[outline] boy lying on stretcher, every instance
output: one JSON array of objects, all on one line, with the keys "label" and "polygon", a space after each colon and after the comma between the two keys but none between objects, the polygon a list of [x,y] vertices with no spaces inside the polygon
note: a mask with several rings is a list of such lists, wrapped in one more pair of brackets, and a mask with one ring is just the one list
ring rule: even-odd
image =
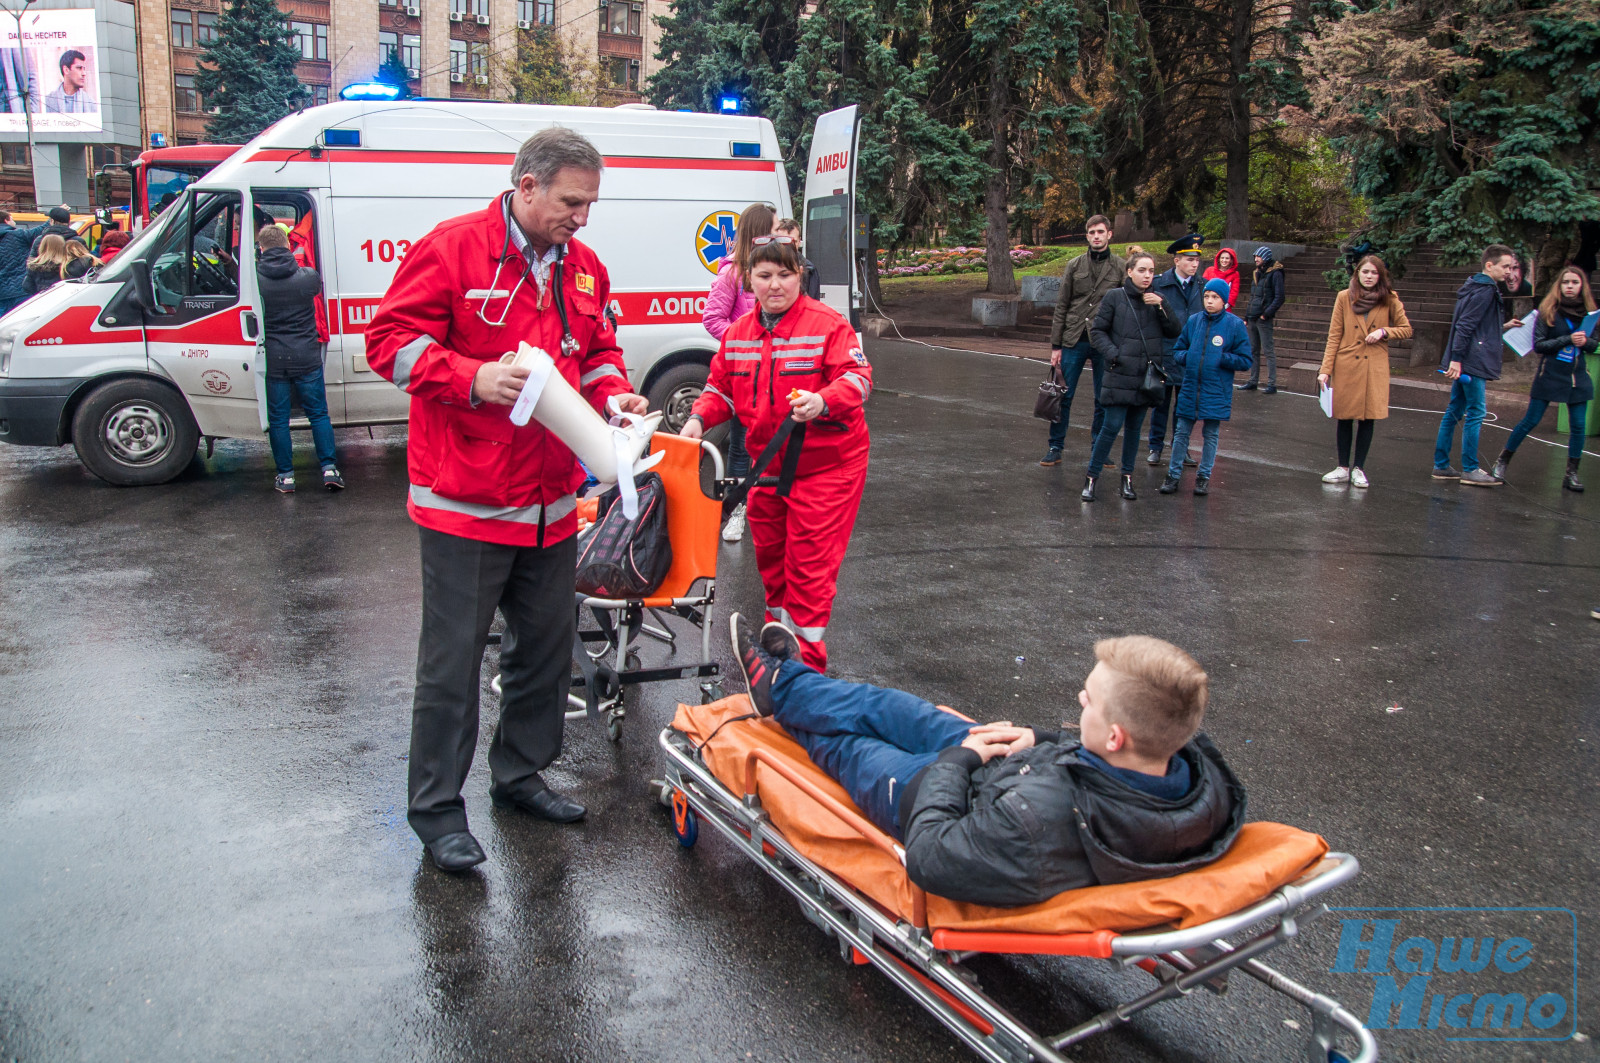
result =
[{"label": "boy lying on stretcher", "polygon": [[1170,643],[1143,635],[1103,640],[1094,645],[1098,661],[1080,693],[1081,723],[1076,735],[999,723],[975,725],[906,692],[829,679],[801,663],[796,635],[779,623],[767,623],[755,641],[737,613],[731,619],[733,642],[756,712],[774,718],[849,795],[869,820],[904,844],[907,874],[923,890],[954,900],[1004,908],[1035,904],[1066,890],[1181,874],[1224,855],[1245,819],[1245,792],[1208,738],[1197,733],[1207,701],[1207,676],[1194,659]]}]

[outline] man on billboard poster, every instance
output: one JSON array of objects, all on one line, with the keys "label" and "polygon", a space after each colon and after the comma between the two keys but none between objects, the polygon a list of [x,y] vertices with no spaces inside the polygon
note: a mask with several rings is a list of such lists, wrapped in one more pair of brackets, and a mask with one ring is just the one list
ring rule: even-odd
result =
[{"label": "man on billboard poster", "polygon": [[98,103],[87,88],[89,77],[88,63],[83,52],[76,49],[68,49],[59,57],[60,85],[44,96],[44,108],[47,113],[79,113],[98,111]]}]

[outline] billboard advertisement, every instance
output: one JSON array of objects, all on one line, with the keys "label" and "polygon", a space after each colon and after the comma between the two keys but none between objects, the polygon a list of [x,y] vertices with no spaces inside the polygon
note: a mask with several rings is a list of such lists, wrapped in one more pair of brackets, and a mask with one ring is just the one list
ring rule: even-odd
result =
[{"label": "billboard advertisement", "polygon": [[104,129],[95,18],[93,9],[28,10],[20,19],[21,37],[19,41],[17,20],[0,14],[0,78],[5,96],[0,105],[0,132],[26,132],[25,94],[36,132],[96,132]]}]

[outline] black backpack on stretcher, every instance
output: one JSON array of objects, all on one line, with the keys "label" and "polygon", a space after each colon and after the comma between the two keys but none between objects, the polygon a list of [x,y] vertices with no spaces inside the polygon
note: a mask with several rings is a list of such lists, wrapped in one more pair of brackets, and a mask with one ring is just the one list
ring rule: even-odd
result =
[{"label": "black backpack on stretcher", "polygon": [[601,497],[598,523],[582,544],[577,563],[576,590],[586,595],[606,599],[639,599],[649,596],[661,585],[672,565],[673,555],[668,529],[666,492],[660,475],[649,471],[634,482],[638,497],[638,517],[630,522],[618,503],[621,488],[614,486]]}]

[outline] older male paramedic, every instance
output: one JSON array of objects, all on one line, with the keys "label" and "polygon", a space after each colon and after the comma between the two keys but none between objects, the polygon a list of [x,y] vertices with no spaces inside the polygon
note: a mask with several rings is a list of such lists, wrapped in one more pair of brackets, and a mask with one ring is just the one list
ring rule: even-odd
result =
[{"label": "older male paramedic", "polygon": [[410,395],[407,511],[420,529],[423,609],[416,674],[409,762],[409,822],[439,869],[462,872],[486,859],[468,826],[462,789],[477,747],[482,658],[495,609],[506,617],[501,652],[501,711],[488,754],[492,801],[555,822],[575,822],[587,812],[580,803],[547,787],[540,773],[560,754],[574,634],[575,491],[586,477],[569,449],[535,421],[517,428],[508,417],[529,372],[497,361],[524,341],[549,353],[560,371],[597,409],[644,413],[647,400],[631,392],[607,308],[609,274],[591,249],[573,238],[599,194],[603,158],[588,140],[568,129],[550,128],[524,142],[512,166],[512,188],[476,213],[445,221],[412,246],[365,334],[370,366]]},{"label": "older male paramedic", "polygon": [[1094,648],[1098,661],[1080,693],[1081,719],[1078,735],[1000,724],[977,725],[908,693],[829,679],[799,660],[799,642],[785,626],[769,621],[753,639],[736,613],[730,620],[735,648],[757,714],[774,718],[847,793],[873,823],[904,843],[906,874],[924,890],[952,900],[1001,907],[1034,905],[1066,890],[1175,875],[1214,861],[1228,850],[1244,820],[1245,792],[1216,749],[1198,730],[1207,700],[1207,675],[1191,656],[1169,643],[1143,635],[1101,640]]}]

